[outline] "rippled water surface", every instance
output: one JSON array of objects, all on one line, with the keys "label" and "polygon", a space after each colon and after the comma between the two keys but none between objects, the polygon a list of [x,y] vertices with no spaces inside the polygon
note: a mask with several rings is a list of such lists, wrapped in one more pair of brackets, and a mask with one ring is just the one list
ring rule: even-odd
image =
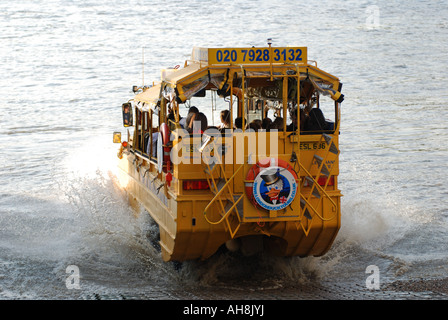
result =
[{"label": "rippled water surface", "polygon": [[[42,2],[5,0],[0,3],[0,107],[0,299],[193,298],[297,298],[307,285],[317,289],[332,283],[342,293],[346,285],[364,290],[367,265],[379,266],[382,283],[404,280],[441,278],[447,276],[448,192],[445,181],[448,156],[447,100],[448,8],[443,1],[322,1],[313,4],[303,1],[193,1],[93,0],[85,1],[55,0]],[[308,46],[308,58],[316,60],[319,67],[341,78],[346,99],[343,104],[340,144],[340,187],[342,191],[342,227],[332,250],[322,258],[284,259],[261,256],[248,258],[222,253],[205,262],[187,262],[179,270],[163,262],[153,245],[158,230],[144,211],[137,216],[126,200],[126,195],[114,185],[117,146],[112,144],[112,131],[121,130],[120,105],[132,96],[131,86],[142,83],[142,50],[144,46],[144,80],[147,85],[160,78],[160,69],[181,64],[190,56],[192,47],[264,46],[268,37],[278,46]],[[79,266],[81,290],[66,288],[68,265]]]}]

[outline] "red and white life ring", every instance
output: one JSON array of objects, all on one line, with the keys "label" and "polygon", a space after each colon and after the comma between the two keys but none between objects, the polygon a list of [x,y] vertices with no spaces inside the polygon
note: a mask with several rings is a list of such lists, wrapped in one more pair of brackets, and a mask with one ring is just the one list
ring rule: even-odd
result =
[{"label": "red and white life ring", "polygon": [[246,194],[255,207],[267,210],[280,210],[286,208],[294,199],[297,193],[297,189],[298,177],[296,173],[289,163],[281,159],[273,158],[266,158],[259,161],[249,169],[246,178],[246,183],[245,188]]},{"label": "red and white life ring", "polygon": [[171,149],[170,138],[170,129],[166,123],[162,123],[159,129],[159,133],[157,145],[157,149],[158,169],[159,173],[164,172],[166,173],[168,168],[170,164],[170,153]]}]

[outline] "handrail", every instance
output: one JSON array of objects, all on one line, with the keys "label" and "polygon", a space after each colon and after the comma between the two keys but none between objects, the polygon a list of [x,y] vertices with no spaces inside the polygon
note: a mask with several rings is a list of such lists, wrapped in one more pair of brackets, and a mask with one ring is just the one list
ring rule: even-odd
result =
[{"label": "handrail", "polygon": [[[243,163],[226,182],[222,188],[216,193],[214,197],[207,206],[204,210],[204,216],[207,222],[215,225],[220,223],[225,219],[226,219],[235,206],[235,203],[230,210],[226,212],[222,218],[218,221],[217,222],[213,222],[208,219],[206,215],[209,208],[216,200],[220,196],[223,191],[234,178],[236,175],[244,165]],[[238,202],[240,201],[242,197],[236,201]]]},{"label": "handrail", "polygon": [[[336,204],[331,198],[322,186],[321,187],[313,177],[314,183],[314,185],[317,186],[332,203],[334,206],[338,206]],[[304,170],[307,175],[308,176],[312,178],[312,176],[304,166],[299,162],[300,167]],[[331,173],[331,170],[330,171]]]},{"label": "handrail", "polygon": [[[323,195],[329,199],[333,206],[337,208],[338,206],[326,191],[325,188],[327,187],[329,180],[330,175],[331,177],[331,172],[335,166],[332,166],[329,170],[327,166],[328,178],[326,182],[324,188],[316,181],[308,170],[303,166],[301,162],[299,162],[300,168],[304,170],[306,175],[313,180],[313,186],[311,186],[311,191],[314,186],[319,189]],[[325,160],[330,152],[331,143],[331,138],[330,141],[326,141],[328,147],[325,155],[322,159],[322,161],[319,166],[318,171],[316,178],[318,179],[322,171],[322,169],[325,164]],[[328,221],[334,219],[337,213],[330,218],[326,219],[319,214],[317,210],[313,207],[305,197],[302,197],[305,201],[308,206],[311,207],[315,214],[323,221]],[[324,138],[325,140],[325,135],[321,135],[320,141]],[[306,207],[301,210],[304,211]],[[319,203],[320,205],[320,200]]]}]

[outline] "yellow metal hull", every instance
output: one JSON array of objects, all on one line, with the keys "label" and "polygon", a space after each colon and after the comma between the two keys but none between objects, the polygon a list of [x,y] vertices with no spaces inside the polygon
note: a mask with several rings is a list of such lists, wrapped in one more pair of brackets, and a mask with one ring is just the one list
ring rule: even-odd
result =
[{"label": "yellow metal hull", "polygon": [[[222,246],[231,241],[239,248],[247,237],[260,236],[263,250],[278,256],[319,256],[325,254],[330,248],[340,228],[340,190],[333,191],[332,199],[337,203],[336,212],[325,209],[331,207],[328,201],[324,201],[322,213],[324,219],[313,219],[311,222],[304,218],[302,224],[295,221],[280,221],[276,219],[253,222],[239,223],[235,217],[230,217],[230,226],[239,224],[239,228],[233,238],[229,231],[229,225],[222,223],[216,225],[208,223],[204,217],[204,210],[210,202],[212,195],[199,195],[181,196],[177,194],[170,188],[165,187],[157,176],[151,173],[149,164],[143,161],[143,165],[135,165],[135,156],[131,153],[122,157],[119,163],[119,179],[122,185],[127,191],[132,200],[135,200],[145,208],[159,226],[161,254],[164,261],[181,261],[199,259],[203,260],[208,258],[212,255]],[[210,215],[218,220],[220,215],[217,210]]]}]

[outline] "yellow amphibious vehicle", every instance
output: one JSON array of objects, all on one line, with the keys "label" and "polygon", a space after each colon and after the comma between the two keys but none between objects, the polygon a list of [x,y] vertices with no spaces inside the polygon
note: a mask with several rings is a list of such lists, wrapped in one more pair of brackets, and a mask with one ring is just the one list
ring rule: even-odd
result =
[{"label": "yellow amphibious vehicle", "polygon": [[191,59],[186,61],[183,66],[162,70],[161,81],[149,87],[134,87],[135,96],[122,106],[123,123],[127,130],[127,141],[122,141],[118,131],[113,141],[121,143],[119,153],[119,181],[133,199],[137,200],[150,214],[159,226],[161,254],[165,261],[181,261],[193,259],[206,259],[225,246],[230,250],[240,250],[248,254],[263,250],[281,256],[321,256],[329,250],[340,228],[340,192],[338,188],[340,105],[343,99],[340,82],[338,78],[318,68],[316,62],[307,60],[307,47],[272,47],[269,42],[267,47],[229,48],[193,48]]}]

